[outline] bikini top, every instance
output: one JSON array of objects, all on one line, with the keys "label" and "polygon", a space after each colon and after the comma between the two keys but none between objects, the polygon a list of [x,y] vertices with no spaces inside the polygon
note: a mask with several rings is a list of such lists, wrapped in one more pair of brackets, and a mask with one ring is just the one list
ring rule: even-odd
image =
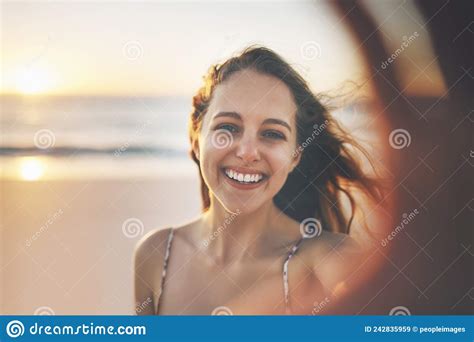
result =
[{"label": "bikini top", "polygon": [[[288,273],[288,265],[291,258],[295,255],[304,239],[304,236],[295,243],[287,255],[283,264],[283,269],[282,273],[284,294],[285,310],[287,314],[291,313],[291,309],[289,303],[289,296]],[[161,297],[164,289],[165,281],[172,243],[174,235],[174,229],[170,227],[170,231],[168,237],[166,250],[164,258],[162,274],[161,282],[160,287],[157,298],[156,311],[155,311],[158,316],[159,312],[159,306]]]}]

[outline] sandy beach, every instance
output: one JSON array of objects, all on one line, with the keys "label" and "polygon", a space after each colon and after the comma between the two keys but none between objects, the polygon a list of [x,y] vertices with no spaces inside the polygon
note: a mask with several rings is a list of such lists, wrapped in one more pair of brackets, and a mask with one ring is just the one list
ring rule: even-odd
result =
[{"label": "sandy beach", "polygon": [[1,270],[1,314],[24,315],[38,313],[52,313],[59,315],[134,314],[133,294],[132,261],[134,246],[141,236],[153,229],[180,224],[198,215],[200,210],[198,180],[189,178],[144,179],[104,179],[45,181],[30,182],[7,180],[1,180],[2,212],[1,231],[2,235]]}]

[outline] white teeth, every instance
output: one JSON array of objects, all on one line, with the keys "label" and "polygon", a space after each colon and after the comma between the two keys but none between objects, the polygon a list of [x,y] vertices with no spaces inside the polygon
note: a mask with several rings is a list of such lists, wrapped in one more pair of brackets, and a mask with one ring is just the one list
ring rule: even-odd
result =
[{"label": "white teeth", "polygon": [[243,183],[249,183],[253,182],[254,183],[259,182],[262,178],[263,180],[263,175],[259,174],[244,174],[236,172],[230,169],[225,169],[225,172],[228,177]]}]

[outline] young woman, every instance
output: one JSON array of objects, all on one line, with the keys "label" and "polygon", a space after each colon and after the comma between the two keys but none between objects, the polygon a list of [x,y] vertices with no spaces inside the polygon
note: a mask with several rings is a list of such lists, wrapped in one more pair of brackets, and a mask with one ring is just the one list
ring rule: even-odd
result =
[{"label": "young woman", "polygon": [[152,231],[138,243],[135,254],[135,297],[137,314],[184,315],[239,314],[314,314],[316,304],[330,301],[353,271],[360,251],[356,242],[348,236],[358,204],[353,189],[364,192],[374,199],[378,196],[377,186],[362,170],[352,154],[353,141],[340,128],[295,70],[273,51],[262,47],[250,47],[239,55],[211,68],[202,87],[194,97],[190,123],[191,156],[200,171],[203,212],[197,219],[183,226]]}]

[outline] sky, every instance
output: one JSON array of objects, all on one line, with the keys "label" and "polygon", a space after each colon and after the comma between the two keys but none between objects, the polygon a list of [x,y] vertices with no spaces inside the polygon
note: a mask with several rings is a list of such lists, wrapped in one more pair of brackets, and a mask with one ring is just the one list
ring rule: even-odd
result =
[{"label": "sky", "polygon": [[[362,82],[368,78],[373,70],[366,70],[359,55],[358,47],[342,24],[341,19],[326,2],[316,1],[214,2],[199,1],[185,2],[148,2],[134,3],[101,1],[47,2],[43,1],[23,2],[2,2],[2,76],[1,93],[43,94],[189,96],[200,86],[203,75],[211,64],[221,61],[251,44],[261,44],[273,49],[298,69],[316,91],[328,91],[339,87],[347,80]],[[417,30],[416,14],[406,15],[413,11],[409,4],[400,7],[384,4],[375,6],[390,49],[396,49],[404,37]],[[418,48],[408,49],[396,62],[405,69],[409,68],[421,70],[431,56],[425,33],[417,40]],[[441,81],[435,63],[410,85],[409,91],[418,92],[429,80],[433,89],[439,89]],[[403,23],[403,30],[397,33],[397,23]]]}]

